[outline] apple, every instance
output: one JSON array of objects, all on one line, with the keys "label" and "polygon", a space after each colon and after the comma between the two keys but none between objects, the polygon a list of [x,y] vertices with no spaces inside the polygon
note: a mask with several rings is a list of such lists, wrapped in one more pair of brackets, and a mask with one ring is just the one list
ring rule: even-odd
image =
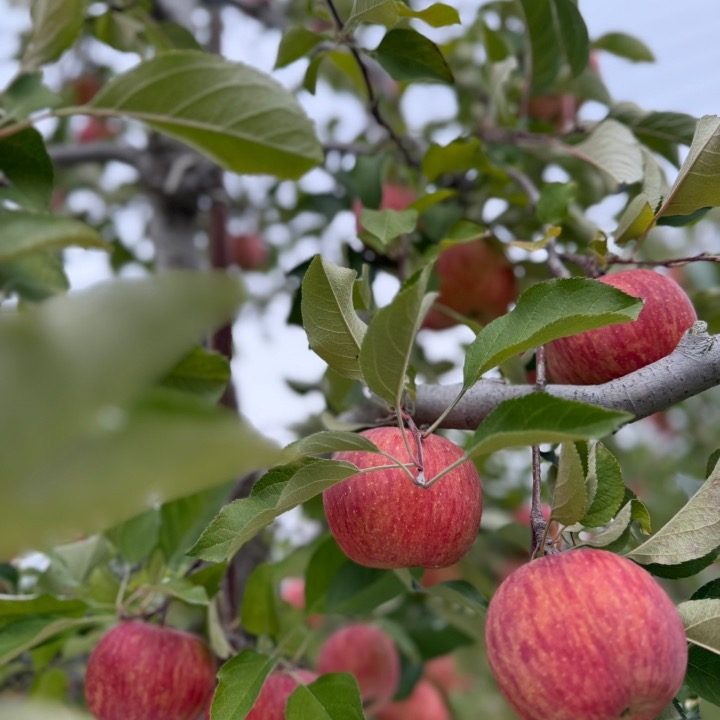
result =
[{"label": "apple", "polygon": [[226,248],[229,263],[234,264],[244,270],[252,271],[260,269],[267,264],[269,257],[269,251],[267,245],[262,237],[256,233],[246,233],[244,234],[228,234],[226,237]]},{"label": "apple", "polygon": [[364,705],[370,714],[379,710],[390,702],[398,688],[400,680],[400,658],[394,642],[390,636],[378,627],[363,623],[357,623],[345,627],[332,633],[321,646],[317,660],[316,667],[319,673],[346,672],[355,676]]},{"label": "apple", "polygon": [[[518,523],[530,527],[531,523],[531,506],[528,502],[515,509],[513,515],[513,519]],[[550,505],[546,503],[541,503],[540,509],[545,522],[549,522],[552,511],[552,509]]]},{"label": "apple", "polygon": [[97,720],[195,720],[202,713],[214,691],[216,670],[215,663],[205,643],[198,637],[189,633],[133,620],[122,622],[104,635],[89,657],[85,680],[85,694],[88,707]]},{"label": "apple", "polygon": [[603,383],[630,373],[669,355],[675,348],[683,335],[697,319],[692,303],[680,286],[670,278],[651,270],[635,269],[604,276],[598,280],[630,295],[644,299],[644,307],[635,321],[612,325],[554,341],[546,346],[545,353],[547,375],[552,382],[578,385]]},{"label": "apple", "polygon": [[280,598],[296,609],[303,610],[305,607],[305,580],[300,577],[288,577],[282,581],[280,589]]},{"label": "apple", "polygon": [[441,694],[433,684],[426,680],[421,679],[417,683],[409,697],[403,700],[388,704],[377,716],[377,720],[451,720],[451,716],[447,706]]},{"label": "apple", "polygon": [[72,85],[75,105],[84,105],[90,102],[101,88],[102,84],[101,79],[98,75],[91,73],[84,73],[73,80]]},{"label": "apple", "polygon": [[423,587],[431,587],[440,583],[449,581],[462,579],[462,573],[459,565],[455,564],[450,566],[441,568],[426,568],[420,578],[420,582]]},{"label": "apple", "polygon": [[468,690],[472,685],[472,680],[471,676],[459,667],[455,657],[451,654],[447,654],[430,660],[425,663],[423,677],[431,682],[440,690],[447,695],[453,692]]},{"label": "apple", "polygon": [[457,319],[443,312],[442,305],[457,313],[484,324],[505,313],[517,296],[517,283],[512,266],[503,253],[501,249],[484,239],[477,239],[472,241],[453,244],[441,251],[436,262],[436,269],[439,279],[439,295],[436,306],[431,309],[424,321],[422,327],[435,330],[443,329],[458,323]]},{"label": "apple", "polygon": [[[401,211],[407,209],[417,198],[415,191],[407,186],[393,183],[385,183],[382,187],[381,201],[379,208],[381,211],[387,209]],[[363,202],[359,199],[354,199],[352,209],[356,219],[356,227],[358,234],[363,230],[361,223],[361,215],[363,208]]]},{"label": "apple", "polygon": [[[398,568],[413,567],[440,568],[452,565],[468,552],[478,532],[482,510],[482,485],[474,464],[469,460],[460,464],[429,487],[420,487],[399,467],[387,467],[394,462],[382,454],[365,451],[337,452],[334,457],[354,464],[362,470],[379,466],[386,468],[358,473],[323,492],[323,504],[330,531],[345,554],[356,563],[375,568]],[[363,431],[361,435],[403,464],[410,464],[409,472],[418,477],[416,440],[408,430],[404,435],[398,427],[380,427]],[[420,441],[424,466],[424,479],[429,480],[463,456],[463,450],[445,437],[432,434]],[[413,458],[407,451],[412,448]]]},{"label": "apple", "polygon": [[246,718],[248,720],[285,720],[285,710],[289,697],[300,684],[308,684],[317,679],[318,675],[308,670],[297,669],[292,671],[282,670],[274,671],[267,677],[253,706]]},{"label": "apple", "polygon": [[118,129],[110,125],[108,121],[102,118],[90,117],[77,135],[77,139],[79,143],[86,144],[112,139],[117,135]]},{"label": "apple", "polygon": [[522,720],[654,720],[673,699],[683,682],[688,656],[684,628],[678,613],[669,597],[646,571],[629,560],[604,550],[580,549],[543,557],[525,564],[504,581],[491,600],[486,619],[485,639],[489,664],[500,689]]}]

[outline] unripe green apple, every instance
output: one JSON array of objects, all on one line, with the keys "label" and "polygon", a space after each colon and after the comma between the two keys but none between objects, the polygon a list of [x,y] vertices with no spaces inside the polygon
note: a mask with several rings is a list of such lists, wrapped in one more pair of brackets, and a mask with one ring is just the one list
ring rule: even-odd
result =
[{"label": "unripe green apple", "polygon": [[522,720],[655,720],[681,687],[687,665],[687,646],[683,625],[674,604],[647,571],[627,559],[604,550],[580,549],[543,557],[522,566],[504,581],[491,600],[487,615],[485,632],[488,660],[498,686]]},{"label": "unripe green apple", "polygon": [[206,706],[215,686],[215,663],[205,643],[197,636],[167,627],[162,627],[139,621],[124,621],[104,635],[89,657],[85,681],[85,692],[88,708],[98,720],[196,720]]},{"label": "unripe green apple", "polygon": [[443,312],[442,305],[459,314],[484,324],[505,313],[517,296],[517,285],[513,268],[500,248],[481,238],[473,241],[453,244],[441,251],[436,262],[436,269],[439,279],[439,295],[436,306],[430,310],[423,323],[424,328],[438,330],[457,324],[457,319]]},{"label": "unripe green apple", "polygon": [[[478,532],[482,510],[482,486],[477,470],[470,460],[463,462],[427,488],[418,486],[400,467],[386,467],[394,462],[381,454],[363,451],[339,452],[334,458],[352,463],[362,470],[383,465],[385,469],[359,473],[325,491],[323,495],[325,514],[332,534],[346,555],[358,564],[379,568],[395,568],[416,567],[437,568],[452,565],[468,552]],[[463,450],[452,442],[438,435],[431,435],[421,440],[424,478],[428,481],[463,456]],[[364,431],[362,435],[403,464],[415,463],[417,458],[416,440],[407,431],[405,443],[399,427],[381,427]],[[413,476],[418,477],[417,465],[408,467]]]},{"label": "unripe green apple", "polygon": [[257,698],[251,710],[245,720],[285,720],[285,711],[289,697],[300,684],[308,684],[317,679],[318,675],[308,670],[299,669],[290,671],[280,670],[272,672],[266,679]]},{"label": "unripe green apple", "polygon": [[400,659],[394,642],[390,636],[378,627],[363,623],[356,623],[336,631],[327,638],[320,649],[316,665],[318,673],[345,672],[352,674],[356,679],[364,705],[370,713],[376,712],[389,703],[396,692],[400,681]]},{"label": "unripe green apple", "polygon": [[604,327],[554,341],[546,346],[545,355],[548,378],[553,382],[564,384],[599,384],[625,375],[663,358],[674,350],[683,335],[697,319],[692,303],[680,286],[670,278],[651,270],[637,269],[604,276],[599,281],[615,287],[629,295],[644,299],[644,306],[636,320]]},{"label": "unripe green apple", "polygon": [[377,716],[377,720],[451,720],[451,716],[447,706],[439,690],[428,681],[420,679],[408,698],[387,705]]}]

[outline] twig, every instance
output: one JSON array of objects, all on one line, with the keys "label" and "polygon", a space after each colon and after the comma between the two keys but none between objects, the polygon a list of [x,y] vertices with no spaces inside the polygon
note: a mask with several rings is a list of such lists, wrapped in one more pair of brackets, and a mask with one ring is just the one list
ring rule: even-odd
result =
[{"label": "twig", "polygon": [[[539,445],[532,445],[532,491],[530,516],[531,526],[531,557],[535,557],[537,553],[543,549],[544,540],[547,532],[547,524],[542,514],[541,499],[541,459]],[[539,346],[536,351],[536,376],[535,391],[543,392],[546,384],[545,361],[545,351],[544,346]]]},{"label": "twig", "polygon": [[108,142],[98,142],[94,143],[56,146],[48,146],[48,153],[52,161],[58,166],[70,166],[82,163],[117,161],[136,167],[140,164],[141,151],[131,146]]},{"label": "twig", "polygon": [[720,254],[704,252],[693,256],[660,260],[639,260],[632,258],[622,258],[616,255],[609,256],[606,260],[607,265],[633,265],[647,267],[680,267],[695,262],[705,262],[720,263]]},{"label": "twig", "polygon": [[[377,124],[383,127],[398,148],[408,164],[413,167],[419,167],[420,163],[407,148],[404,141],[382,114],[377,97],[372,84],[368,68],[359,51],[349,38],[345,43],[350,51],[361,73],[368,97],[368,107]],[[325,0],[341,37],[345,34],[345,25],[335,5],[334,0]]]}]

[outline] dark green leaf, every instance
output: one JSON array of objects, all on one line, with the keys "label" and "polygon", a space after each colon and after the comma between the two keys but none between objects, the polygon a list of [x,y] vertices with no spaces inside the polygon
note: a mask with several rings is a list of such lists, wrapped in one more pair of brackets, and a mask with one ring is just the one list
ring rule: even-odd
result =
[{"label": "dark green leaf", "polygon": [[720,599],[720,578],[717,578],[707,583],[700,588],[691,596],[690,600],[715,599]]},{"label": "dark green leaf", "polygon": [[160,512],[153,508],[122,523],[107,531],[106,535],[126,561],[130,563],[137,563],[147,558],[158,543],[161,520]]},{"label": "dark green leaf", "polygon": [[240,616],[243,628],[250,633],[257,636],[264,635],[275,636],[279,629],[276,602],[273,568],[268,564],[264,563],[256,567],[246,581],[241,605]]},{"label": "dark green leaf", "polygon": [[328,613],[348,615],[368,615],[377,607],[403,593],[405,588],[393,571],[387,571],[364,567],[347,560],[340,568],[330,583],[326,594],[324,609]]},{"label": "dark green leaf", "polygon": [[358,433],[342,431],[321,431],[307,436],[290,444],[285,450],[293,455],[316,455],[344,451],[358,451],[379,452],[377,446],[366,437]]},{"label": "dark green leaf", "polygon": [[41,301],[69,289],[69,282],[65,274],[62,260],[56,252],[39,252],[20,257],[12,261],[0,263],[0,290],[8,295],[16,294],[21,298],[32,302]]},{"label": "dark green leaf", "polygon": [[624,497],[624,483],[621,468],[617,460],[609,450],[600,442],[591,447],[588,459],[589,467],[587,481],[589,493],[590,505],[586,513],[580,521],[585,527],[600,527],[610,522],[622,505]]},{"label": "dark green leaf", "polygon": [[87,0],[35,0],[32,4],[32,28],[29,41],[22,56],[23,70],[36,70],[42,65],[55,60],[76,41],[80,34],[84,20]]},{"label": "dark green leaf", "polygon": [[295,26],[285,32],[280,43],[275,64],[275,68],[279,68],[284,67],[307,55],[311,50],[324,40],[324,36],[309,30],[301,26]]},{"label": "dark green leaf", "polygon": [[222,396],[230,380],[231,375],[229,362],[222,354],[200,347],[192,349],[161,381],[162,386],[201,396],[211,402],[217,402]]},{"label": "dark green leaf", "polygon": [[0,170],[10,184],[6,189],[0,185],[0,200],[12,200],[24,208],[39,211],[45,210],[49,207],[53,188],[53,168],[42,137],[38,131],[33,128],[28,128],[20,132],[0,140]]},{"label": "dark green leaf", "polygon": [[414,18],[422,21],[433,27],[443,27],[462,23],[457,9],[444,3],[438,2],[431,5],[421,10],[414,10],[403,2],[396,0],[395,5],[400,16]]},{"label": "dark green leaf", "polygon": [[619,32],[611,32],[603,35],[596,39],[592,44],[593,48],[606,51],[634,62],[655,62],[655,57],[651,50],[640,40],[633,36]]},{"label": "dark green leaf", "polygon": [[554,7],[558,25],[560,40],[573,76],[579,75],[587,66],[589,55],[589,40],[587,27],[579,10],[576,3],[571,0],[553,0]]},{"label": "dark green leaf", "polygon": [[396,81],[437,81],[451,84],[454,80],[453,75],[440,49],[431,41],[416,31],[409,29],[393,29],[386,34],[375,52],[378,60],[383,67]]},{"label": "dark green leaf", "polygon": [[720,705],[720,655],[692,644],[689,651],[686,681],[690,689],[702,698],[716,705]]},{"label": "dark green leaf", "polygon": [[538,219],[541,223],[548,224],[558,224],[565,220],[567,216],[569,206],[575,199],[577,192],[577,187],[573,182],[565,183],[556,183],[543,184],[537,204],[536,210]]},{"label": "dark green leaf", "polygon": [[532,84],[535,89],[542,89],[552,84],[560,71],[562,55],[560,51],[561,41],[554,16],[552,0],[520,0],[525,15],[527,31],[529,35],[532,52],[531,66],[532,70]]},{"label": "dark green leaf", "polygon": [[357,681],[352,675],[345,673],[330,673],[321,676],[315,681],[308,685],[300,684],[293,692],[288,700],[285,716],[288,720],[363,720],[365,716],[361,702]]},{"label": "dark green leaf", "polygon": [[574,443],[566,442],[561,446],[557,476],[553,496],[551,517],[564,525],[572,525],[580,520],[586,512],[588,504],[585,475],[582,461]]},{"label": "dark green leaf", "polygon": [[211,714],[212,720],[241,720],[246,717],[252,708],[265,680],[276,664],[276,659],[258,653],[250,649],[246,649],[225,663],[218,672],[218,685],[213,698]]}]

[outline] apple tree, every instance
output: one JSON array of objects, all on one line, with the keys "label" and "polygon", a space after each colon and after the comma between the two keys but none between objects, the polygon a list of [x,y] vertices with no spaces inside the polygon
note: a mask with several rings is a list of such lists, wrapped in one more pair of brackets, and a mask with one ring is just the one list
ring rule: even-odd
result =
[{"label": "apple tree", "polygon": [[[720,450],[720,342],[720,256],[712,244],[720,203],[720,118],[645,108],[613,98],[603,80],[602,59],[610,53],[634,64],[655,59],[646,44],[621,30],[593,38],[574,0],[496,0],[482,4],[380,0],[35,1],[12,6],[29,20],[18,42],[14,76],[0,92],[0,640],[0,719],[200,720],[427,720],[472,719],[639,720],[720,717]],[[274,324],[306,338],[307,351],[287,360],[322,362],[322,372],[289,388],[306,410],[283,448],[246,418],[236,353],[263,367],[255,347],[238,344],[239,328]],[[257,42],[246,56],[273,46],[273,72],[234,60],[233,42]],[[284,380],[269,375],[261,390],[282,419]],[[619,208],[598,221],[597,205]]]}]

